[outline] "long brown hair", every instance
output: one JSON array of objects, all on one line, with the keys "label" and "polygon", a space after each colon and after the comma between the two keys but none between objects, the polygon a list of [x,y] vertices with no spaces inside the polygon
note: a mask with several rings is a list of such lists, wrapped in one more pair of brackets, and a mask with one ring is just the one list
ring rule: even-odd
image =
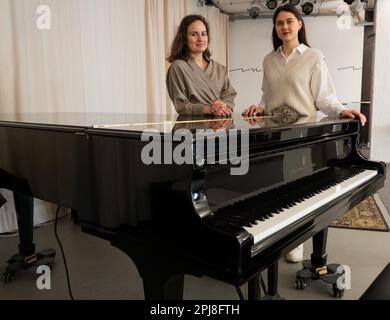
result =
[{"label": "long brown hair", "polygon": [[276,20],[279,14],[284,11],[292,13],[302,24],[302,27],[298,33],[298,38],[299,42],[304,44],[309,47],[310,47],[307,40],[306,35],[305,24],[300,14],[295,6],[288,4],[287,4],[277,8],[274,14],[273,19],[273,23],[274,25],[272,34],[274,50],[277,51],[277,50],[283,43],[283,42],[279,37],[276,30]]},{"label": "long brown hair", "polygon": [[[189,25],[196,21],[201,21],[205,25],[208,37],[208,41],[210,44],[210,30],[209,25],[207,21],[203,16],[199,15],[188,15],[183,18],[181,22],[174,40],[172,44],[170,54],[167,60],[172,63],[174,61],[179,59],[186,60],[190,59],[190,54],[187,43],[187,32]],[[210,60],[211,53],[208,47],[203,54],[205,59]]]}]

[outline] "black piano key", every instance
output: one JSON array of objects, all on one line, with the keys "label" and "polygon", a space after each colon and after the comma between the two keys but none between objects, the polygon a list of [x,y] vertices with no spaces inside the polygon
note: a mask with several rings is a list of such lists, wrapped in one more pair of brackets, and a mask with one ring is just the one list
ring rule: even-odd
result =
[{"label": "black piano key", "polygon": [[244,220],[245,221],[252,224],[256,224],[256,218],[254,215],[248,214],[239,209],[238,207],[234,206],[228,206],[224,208],[223,208],[217,212],[218,217],[219,216],[226,217],[230,217]]},{"label": "black piano key", "polygon": [[256,223],[256,215],[249,211],[243,206],[242,207],[238,205],[233,205],[235,206],[228,206],[224,208],[223,209],[220,213],[221,214],[227,216],[233,216],[242,217],[242,218],[247,220],[254,224]]},{"label": "black piano key", "polygon": [[245,227],[252,227],[252,223],[249,222],[243,219],[233,217],[229,216],[225,216],[221,215],[217,217],[219,218],[217,219],[223,220],[221,221],[229,222],[235,225]]},{"label": "black piano key", "polygon": [[363,171],[355,168],[330,168],[315,174],[315,178],[309,176],[286,184],[237,202],[232,205],[220,209],[217,214],[230,222],[237,225],[248,226],[273,218],[276,214],[280,214],[300,203],[302,203],[311,198],[317,195]]}]

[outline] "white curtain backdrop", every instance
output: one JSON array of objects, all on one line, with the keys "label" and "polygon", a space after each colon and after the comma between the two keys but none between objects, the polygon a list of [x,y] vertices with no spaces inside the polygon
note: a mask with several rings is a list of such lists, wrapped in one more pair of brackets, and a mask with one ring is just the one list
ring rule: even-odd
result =
[{"label": "white curtain backdrop", "polygon": [[[224,64],[227,62],[227,39],[228,17],[222,14],[214,7],[197,7],[197,0],[26,0],[0,0],[0,112],[72,112],[157,113],[162,114],[174,112],[168,102],[165,84],[166,58],[177,27],[184,15],[191,13],[201,13],[209,20],[211,27],[211,48],[215,59]],[[50,8],[51,18],[51,30],[40,30],[37,26],[37,19],[41,16],[35,11],[43,3]]]},{"label": "white curtain backdrop", "polygon": [[[213,58],[222,63],[227,64],[228,17],[222,14],[215,8],[197,6],[198,0],[0,0],[0,113],[27,112],[80,112],[166,114],[174,113],[174,109],[167,94],[165,84],[165,75],[168,65],[166,61],[171,43],[181,19],[187,14],[196,13],[204,15],[210,21]],[[7,192],[8,205],[0,209],[0,233],[15,228],[14,209],[9,206],[12,202]],[[43,14],[36,11],[40,5],[46,5],[50,8],[51,28],[42,30],[37,27],[37,21]],[[41,221],[42,216],[36,216],[36,221]]]}]

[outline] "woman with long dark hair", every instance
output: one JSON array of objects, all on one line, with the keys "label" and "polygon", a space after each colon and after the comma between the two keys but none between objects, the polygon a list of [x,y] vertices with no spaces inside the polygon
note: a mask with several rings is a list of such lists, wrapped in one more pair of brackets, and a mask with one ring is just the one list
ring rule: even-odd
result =
[{"label": "woman with long dark hair", "polygon": [[184,17],[179,27],[175,38],[173,42],[168,60],[171,64],[167,73],[166,84],[169,95],[178,113],[185,116],[211,115],[223,117],[230,117],[233,111],[236,92],[230,84],[226,68],[222,65],[211,58],[211,54],[209,49],[210,35],[210,31],[209,24],[203,16],[199,15],[189,15]]},{"label": "woman with long dark hair", "polygon": [[[273,28],[272,37],[274,50],[263,59],[263,83],[262,87],[263,95],[259,105],[253,105],[242,113],[249,118],[261,114],[265,111],[270,114],[278,114],[278,110],[288,107],[293,109],[302,116],[315,116],[318,109],[327,115],[351,118],[358,117],[364,126],[366,120],[365,116],[358,111],[345,109],[338,100],[323,54],[319,51],[310,47],[306,37],[305,23],[295,6],[287,4],[279,7],[275,12],[273,18]],[[303,258],[303,244],[286,255],[286,260],[290,262],[300,262]]]},{"label": "woman with long dark hair", "polygon": [[279,7],[275,12],[273,18],[273,28],[272,37],[274,50],[263,59],[263,96],[259,105],[253,105],[242,113],[247,116],[252,116],[256,114],[261,114],[265,111],[270,114],[276,109],[287,106],[294,109],[302,116],[313,116],[319,110],[328,115],[350,118],[358,117],[364,126],[366,120],[365,116],[358,111],[345,109],[338,100],[323,54],[319,51],[310,47],[306,38],[305,23],[295,6],[287,4]]}]

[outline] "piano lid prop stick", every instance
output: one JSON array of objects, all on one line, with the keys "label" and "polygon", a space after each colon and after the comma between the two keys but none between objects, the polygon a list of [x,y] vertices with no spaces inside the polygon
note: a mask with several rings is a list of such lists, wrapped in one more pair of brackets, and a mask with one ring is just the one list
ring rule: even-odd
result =
[{"label": "piano lid prop stick", "polygon": [[[167,123],[183,124],[198,123],[215,122],[219,122],[233,120],[235,119],[231,118],[216,118],[214,119],[190,120],[186,121],[176,121],[154,122],[138,123],[130,124],[120,124],[100,125],[96,125],[92,127],[95,128],[108,128],[123,127],[136,126],[155,125],[159,125]],[[258,119],[273,118],[277,118],[277,116],[259,116],[255,117],[244,117],[245,120],[250,119]]]}]

